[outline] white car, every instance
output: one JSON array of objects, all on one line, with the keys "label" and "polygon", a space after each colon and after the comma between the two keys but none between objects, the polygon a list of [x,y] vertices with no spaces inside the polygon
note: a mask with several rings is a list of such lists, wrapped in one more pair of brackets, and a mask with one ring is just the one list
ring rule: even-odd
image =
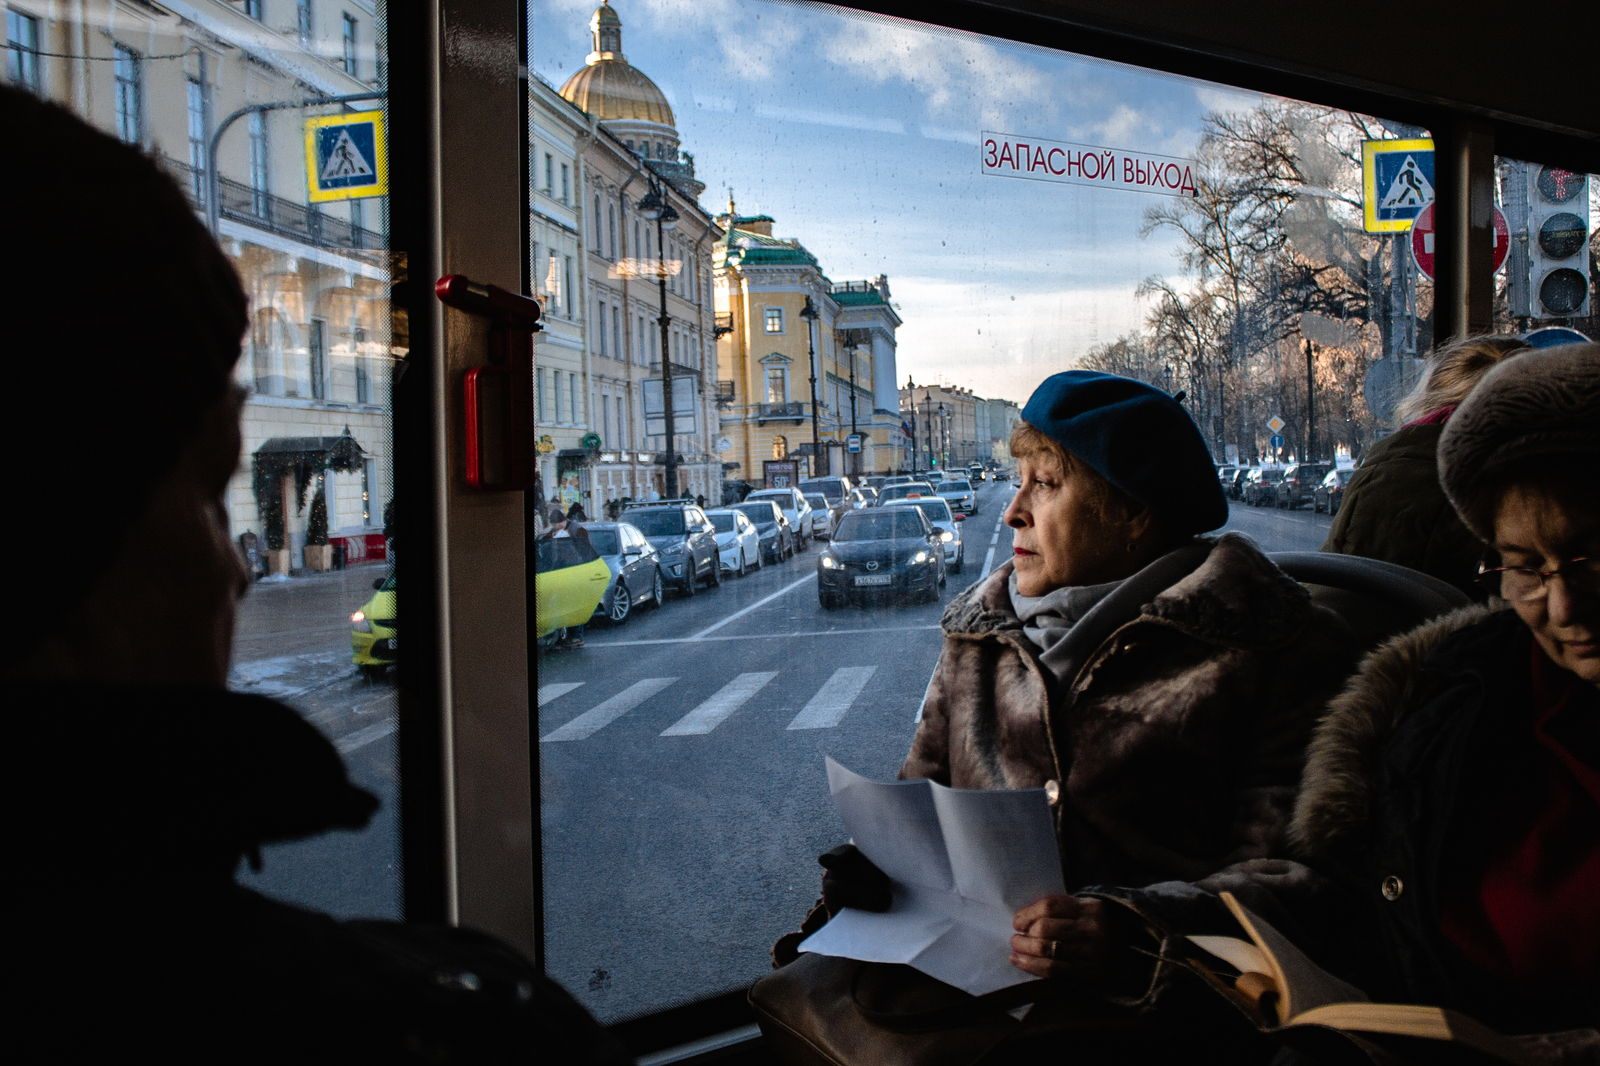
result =
[{"label": "white car", "polygon": [[961,529],[962,516],[953,514],[945,501],[935,497],[923,497],[912,499],[900,499],[887,502],[885,507],[919,507],[940,535],[944,545],[946,569],[951,573],[961,573],[964,557]]},{"label": "white car", "polygon": [[878,493],[876,489],[866,486],[851,490],[850,502],[851,509],[856,510],[872,507],[876,501]]},{"label": "white car", "polygon": [[796,538],[795,551],[806,551],[814,537],[812,529],[813,522],[811,506],[796,488],[758,490],[746,496],[746,501],[766,499],[775,502],[788,520]]},{"label": "white car", "polygon": [[706,518],[711,521],[715,529],[721,570],[742,577],[750,569],[760,569],[764,566],[759,534],[755,525],[743,512],[729,509],[715,509],[706,511]]},{"label": "white car", "polygon": [[934,487],[939,497],[947,501],[952,509],[969,515],[977,513],[976,491],[968,480],[951,478],[937,483]]},{"label": "white car", "polygon": [[826,497],[820,493],[808,492],[803,495],[812,508],[812,519],[811,534],[814,538],[829,539],[836,524],[838,516],[848,510],[842,503],[836,508],[830,505]]}]

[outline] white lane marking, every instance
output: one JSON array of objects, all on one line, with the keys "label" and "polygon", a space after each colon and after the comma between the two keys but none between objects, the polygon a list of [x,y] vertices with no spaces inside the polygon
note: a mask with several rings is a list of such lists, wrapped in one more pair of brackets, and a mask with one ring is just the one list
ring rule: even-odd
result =
[{"label": "white lane marking", "polygon": [[712,731],[777,676],[777,671],[742,673],[659,735],[664,736],[703,735]]},{"label": "white lane marking", "polygon": [[994,545],[998,543],[998,541],[1000,534],[998,528],[991,537],[990,545]]},{"label": "white lane marking", "polygon": [[676,677],[643,679],[541,738],[541,743],[582,740],[608,725],[674,682]]},{"label": "white lane marking", "polygon": [[809,581],[813,581],[817,578],[814,572],[802,578],[753,603],[730,615],[718,622],[697,633],[690,639],[698,640],[792,590]]},{"label": "white lane marking", "polygon": [[801,637],[856,635],[869,633],[876,634],[899,631],[917,631],[939,629],[937,624],[915,626],[866,628],[775,633],[743,634],[702,638],[697,637],[644,639],[632,641],[587,642],[585,649],[679,644],[683,643],[778,639],[791,639]]},{"label": "white lane marking", "polygon": [[537,701],[539,707],[582,686],[585,682],[574,682],[570,683],[555,683],[538,688]]},{"label": "white lane marking", "polygon": [[838,725],[855,701],[875,671],[876,666],[839,668],[786,728],[790,730],[830,728]]},{"label": "white lane marking", "polygon": [[988,574],[992,568],[996,547],[991,544],[986,555],[980,576],[980,580]]},{"label": "white lane marking", "polygon": [[364,727],[349,734],[335,741],[335,747],[342,754],[347,754],[394,733],[397,727],[396,721],[391,719]]}]

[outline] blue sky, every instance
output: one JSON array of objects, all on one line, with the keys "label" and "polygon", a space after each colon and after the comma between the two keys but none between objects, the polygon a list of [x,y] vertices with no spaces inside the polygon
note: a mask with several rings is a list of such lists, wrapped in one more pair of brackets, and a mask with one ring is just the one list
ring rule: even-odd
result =
[{"label": "blue sky", "polygon": [[[1259,98],[1245,92],[1032,47],[815,5],[754,0],[613,0],[624,25],[623,51],[664,90],[675,111],[684,149],[694,154],[709,209],[722,210],[731,184],[740,212],[774,215],[776,236],[800,238],[835,282],[887,274],[905,324],[899,334],[898,379],[943,380],[1022,402],[1044,376],[1070,366],[1083,349],[1139,326],[1145,311],[1133,292],[1144,277],[1177,271],[1170,238],[1138,235],[1144,210],[1158,198],[1148,193],[1026,181],[980,174],[978,133],[988,130],[1174,156],[1191,155],[1205,111],[1247,109]],[[557,86],[584,64],[595,0],[531,0],[534,69]]]}]

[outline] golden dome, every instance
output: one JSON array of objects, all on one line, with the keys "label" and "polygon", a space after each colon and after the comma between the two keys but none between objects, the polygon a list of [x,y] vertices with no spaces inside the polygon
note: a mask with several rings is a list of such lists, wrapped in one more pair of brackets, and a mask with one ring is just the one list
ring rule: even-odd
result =
[{"label": "golden dome", "polygon": [[586,66],[574,74],[560,89],[560,96],[602,121],[645,121],[675,127],[675,117],[665,95],[648,77],[629,64],[621,51],[621,20],[607,2],[601,4],[590,21],[595,50],[588,56]]}]

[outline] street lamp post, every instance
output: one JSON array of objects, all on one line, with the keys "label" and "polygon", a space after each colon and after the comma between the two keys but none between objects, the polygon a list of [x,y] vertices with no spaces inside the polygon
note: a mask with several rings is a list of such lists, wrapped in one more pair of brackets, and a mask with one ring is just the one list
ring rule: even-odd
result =
[{"label": "street lamp post", "polygon": [[918,471],[917,455],[919,444],[915,430],[916,426],[915,396],[914,392],[915,388],[914,380],[908,375],[907,389],[909,394],[910,412],[910,424],[912,431],[910,443],[911,461],[911,474],[915,475]]},{"label": "street lamp post", "polygon": [[941,436],[940,440],[941,446],[940,452],[945,470],[949,468],[949,434],[950,412],[942,402],[939,406],[939,412],[941,428]]},{"label": "street lamp post", "polygon": [[811,392],[813,435],[812,477],[822,476],[828,472],[821,462],[819,417],[814,339],[814,327],[819,317],[817,309],[809,293],[800,314],[807,322],[808,336],[808,354]]},{"label": "street lamp post", "polygon": [[[857,419],[856,370],[857,341],[855,331],[851,330],[847,332],[848,341],[847,345],[850,355],[851,413],[851,435],[858,438]],[[861,452],[856,450],[852,464],[853,468],[852,474],[858,478],[860,474]]]},{"label": "street lamp post", "polygon": [[658,280],[660,308],[659,318],[665,436],[666,444],[665,471],[666,499],[678,498],[678,471],[675,447],[675,419],[669,337],[670,319],[667,306],[666,268],[664,254],[664,234],[675,227],[680,216],[664,196],[664,190],[652,178],[649,190],[638,206],[639,211],[648,220],[657,224]]},{"label": "street lamp post", "polygon": [[926,446],[929,456],[928,467],[930,474],[937,464],[937,450],[933,427],[933,418],[931,390],[925,387],[924,408],[924,414],[927,428],[926,441]]}]

